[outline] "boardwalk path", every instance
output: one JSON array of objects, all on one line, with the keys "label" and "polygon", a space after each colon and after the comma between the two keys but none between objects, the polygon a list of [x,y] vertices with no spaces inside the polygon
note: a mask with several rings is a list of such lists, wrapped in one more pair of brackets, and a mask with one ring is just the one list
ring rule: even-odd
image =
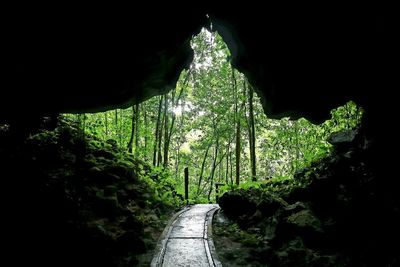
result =
[{"label": "boardwalk path", "polygon": [[165,229],[157,248],[157,252],[150,266],[155,267],[161,266],[165,267],[186,266],[207,267],[214,266],[222,266],[215,256],[214,247],[211,237],[211,224],[213,213],[220,207],[216,204],[198,204],[183,210],[174,216]]}]

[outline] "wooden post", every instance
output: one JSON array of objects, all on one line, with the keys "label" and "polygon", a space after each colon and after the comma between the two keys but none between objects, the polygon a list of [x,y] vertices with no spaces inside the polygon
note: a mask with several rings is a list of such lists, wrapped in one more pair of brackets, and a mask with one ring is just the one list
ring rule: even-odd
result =
[{"label": "wooden post", "polygon": [[185,194],[185,198],[188,205],[188,199],[189,197],[188,198],[189,193],[188,195],[188,191],[189,175],[188,168],[187,166],[184,170],[184,180]]}]

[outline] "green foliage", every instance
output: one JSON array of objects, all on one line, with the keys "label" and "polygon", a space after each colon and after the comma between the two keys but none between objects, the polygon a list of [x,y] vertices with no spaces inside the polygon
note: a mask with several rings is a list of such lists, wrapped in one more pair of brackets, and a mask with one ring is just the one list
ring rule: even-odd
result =
[{"label": "green foliage", "polygon": [[242,189],[248,190],[247,189],[255,188],[257,189],[261,188],[261,186],[263,182],[256,181],[252,181],[248,180],[250,181],[246,181],[238,185],[229,183],[222,186],[220,192],[221,192],[221,196],[224,192],[235,190]]},{"label": "green foliage", "polygon": [[216,230],[216,234],[219,235],[223,233],[227,236],[231,236],[236,241],[248,246],[252,247],[256,247],[261,245],[263,241],[262,238],[263,238],[260,234],[252,233],[243,230],[236,224],[238,223],[233,223],[228,225],[227,225],[223,228],[217,228]]},{"label": "green foliage", "polygon": [[[214,184],[218,182],[227,184],[222,190],[234,189],[235,171],[236,125],[240,122],[240,188],[255,188],[264,187],[290,179],[300,170],[309,166],[315,161],[330,155],[332,146],[326,141],[330,134],[345,129],[351,129],[359,125],[362,115],[362,109],[352,102],[331,111],[332,118],[319,125],[314,125],[305,119],[293,120],[286,118],[279,120],[268,119],[264,113],[258,96],[254,95],[253,103],[255,120],[255,147],[257,163],[257,182],[250,182],[251,178],[249,131],[249,104],[247,100],[247,91],[251,87],[244,75],[233,69],[230,63],[231,55],[226,45],[218,34],[203,29],[191,42],[194,53],[194,59],[190,69],[182,72],[175,88],[162,97],[155,97],[139,104],[139,116],[132,133],[134,112],[132,108],[115,110],[99,113],[75,115],[68,114],[64,116],[75,120],[84,134],[89,134],[98,138],[93,144],[98,147],[103,146],[127,148],[130,141],[135,144],[132,153],[138,158],[150,164],[155,156],[157,168],[153,169],[151,173],[146,172],[145,179],[154,187],[156,195],[161,199],[168,199],[169,195],[161,189],[169,187],[176,189],[176,194],[184,195],[183,174],[184,167],[189,166],[189,196],[193,202],[207,202],[214,197]],[[156,128],[161,131],[156,135]],[[165,155],[169,156],[166,162]]]},{"label": "green foliage", "polygon": [[150,169],[146,170],[139,168],[139,172],[142,180],[146,182],[150,189],[152,193],[152,197],[153,197],[155,201],[161,202],[174,207],[180,207],[184,205],[183,200],[178,197],[176,191],[176,181],[171,175],[168,170],[164,170],[161,168],[154,167],[150,167]]}]

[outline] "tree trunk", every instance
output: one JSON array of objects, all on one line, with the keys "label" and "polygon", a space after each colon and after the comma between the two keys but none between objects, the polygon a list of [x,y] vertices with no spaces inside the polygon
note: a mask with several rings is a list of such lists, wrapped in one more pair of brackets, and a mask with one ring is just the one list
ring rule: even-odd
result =
[{"label": "tree trunk", "polygon": [[123,128],[124,124],[123,115],[123,111],[124,110],[120,109],[119,116],[120,117],[119,122],[119,139],[120,147],[121,147],[125,146],[123,144]]},{"label": "tree trunk", "polygon": [[180,154],[180,145],[178,145],[175,153],[175,175],[178,179],[179,177],[179,166],[180,160],[179,162]]},{"label": "tree trunk", "polygon": [[118,131],[118,111],[116,108],[115,113],[115,122],[114,120],[115,126],[115,140],[118,140],[118,134],[119,136]]},{"label": "tree trunk", "polygon": [[135,130],[135,106],[132,106],[132,115],[131,119],[132,123],[131,128],[131,132],[129,141],[127,147],[129,153],[132,153],[133,142]]},{"label": "tree trunk", "polygon": [[210,178],[209,177],[210,183],[210,185],[208,195],[208,200],[211,201],[211,195],[213,188],[214,182],[214,178],[215,170],[217,166],[216,162],[217,160],[219,148],[219,140],[217,139],[215,148],[214,149],[214,154],[213,161],[211,169]]},{"label": "tree trunk", "polygon": [[223,170],[223,164],[221,164],[223,163],[219,164],[218,171],[218,180],[216,181],[221,182],[222,178],[223,174],[222,176]]},{"label": "tree trunk", "polygon": [[157,152],[158,142],[160,123],[161,118],[162,104],[163,96],[161,96],[159,101],[157,118],[156,125],[156,127],[154,135],[153,155],[153,166],[156,166],[157,162]]},{"label": "tree trunk", "polygon": [[201,167],[199,179],[198,184],[197,195],[201,194],[200,193],[201,184],[203,176],[205,165],[206,160],[208,155],[209,149],[210,149],[212,144],[210,144],[207,148],[204,156],[203,159]]},{"label": "tree trunk", "polygon": [[238,120],[236,124],[236,148],[235,152],[236,160],[236,164],[235,168],[236,172],[236,185],[239,185],[240,181],[240,149],[241,151],[240,136],[241,132],[240,127],[240,121]]},{"label": "tree trunk", "polygon": [[229,169],[229,165],[230,151],[230,143],[228,143],[227,149],[226,164],[225,179],[225,183],[228,184]]},{"label": "tree trunk", "polygon": [[[256,181],[257,180],[256,175],[256,163],[255,142],[255,130],[254,117],[253,100],[253,96],[254,92],[252,87],[248,85],[248,94],[249,114],[250,134],[249,138],[250,142],[250,153],[251,167],[251,171],[252,181]],[[244,87],[246,85],[246,81],[244,81],[243,83]]]},{"label": "tree trunk", "polygon": [[168,94],[166,94],[164,100],[164,140],[163,159],[164,157],[163,167],[166,168],[168,167],[168,160],[169,140],[169,129],[168,124],[169,120],[168,115]]},{"label": "tree trunk", "polygon": [[[172,113],[172,117],[170,127],[168,132],[167,130],[168,128],[166,123],[165,128],[165,138],[164,143],[165,141],[164,150],[164,167],[166,168],[168,165],[168,159],[169,149],[176,119],[176,117],[175,113]],[[189,80],[190,70],[189,70],[186,76],[182,87],[177,98],[175,100],[176,89],[173,91],[173,95],[171,99],[171,105],[175,108],[179,105],[179,101],[181,100],[184,90],[187,86]],[[180,115],[183,116],[183,113]]]},{"label": "tree trunk", "polygon": [[235,150],[236,164],[235,168],[236,172],[236,185],[239,185],[240,181],[240,135],[241,137],[239,109],[238,101],[239,103],[237,85],[235,75],[235,71],[232,67],[232,80],[234,89],[235,101],[235,113],[236,133],[236,144]]},{"label": "tree trunk", "polygon": [[[182,138],[182,133],[179,133],[180,135],[177,140],[176,153],[175,159],[176,171],[176,177],[180,178],[180,173],[179,169],[180,163],[180,150],[182,145],[182,141],[181,136]],[[180,127],[183,127],[184,120],[184,116],[182,112],[179,124]]]},{"label": "tree trunk", "polygon": [[144,130],[144,156],[146,162],[148,159],[148,128],[147,111],[146,106],[144,103],[140,106],[142,107],[143,119],[145,129]]},{"label": "tree trunk", "polygon": [[105,119],[104,117],[105,121],[105,134],[108,139],[108,119],[107,112],[104,112],[104,115]]},{"label": "tree trunk", "polygon": [[136,104],[135,107],[135,123],[136,127],[135,140],[135,154],[136,158],[138,156],[139,148],[139,124],[140,108],[140,104]]},{"label": "tree trunk", "polygon": [[230,167],[230,182],[232,186],[234,182],[233,181],[233,171],[232,156],[232,152],[229,153],[229,157],[230,165],[229,163]]},{"label": "tree trunk", "polygon": [[[162,164],[163,157],[162,152],[162,139],[165,119],[166,115],[166,110],[164,109],[163,111],[161,108],[162,112],[162,117],[160,123],[159,131],[158,136],[158,148],[157,155],[158,153],[157,160],[157,166],[161,166],[159,165]],[[165,102],[166,95],[164,95],[164,100]],[[162,106],[162,103],[161,104]]]}]

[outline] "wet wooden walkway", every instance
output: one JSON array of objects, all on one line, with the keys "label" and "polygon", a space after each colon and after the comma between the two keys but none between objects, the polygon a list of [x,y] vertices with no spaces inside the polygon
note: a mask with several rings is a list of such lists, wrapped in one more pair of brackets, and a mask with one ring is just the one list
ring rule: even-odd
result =
[{"label": "wet wooden walkway", "polygon": [[194,266],[198,267],[223,266],[217,259],[212,238],[212,220],[214,212],[220,208],[217,204],[197,204],[184,209],[175,215],[165,229],[159,242],[156,253],[153,259],[151,266],[156,267]]}]

